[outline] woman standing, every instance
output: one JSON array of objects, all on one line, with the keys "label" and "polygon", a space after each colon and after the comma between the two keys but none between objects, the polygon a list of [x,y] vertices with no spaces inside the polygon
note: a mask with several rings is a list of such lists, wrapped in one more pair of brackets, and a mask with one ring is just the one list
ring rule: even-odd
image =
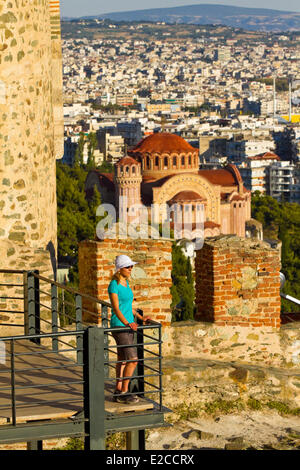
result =
[{"label": "woman standing", "polygon": [[134,332],[138,328],[133,315],[147,322],[150,318],[148,317],[144,319],[132,308],[133,294],[128,281],[131,275],[131,271],[136,262],[133,262],[127,255],[121,255],[116,257],[115,263],[116,271],[108,287],[108,291],[112,307],[111,328],[129,327],[131,331],[116,332],[112,334],[118,346],[129,345],[128,347],[118,347],[117,352],[118,362],[116,368],[116,388],[114,394],[115,401],[122,403],[135,403],[139,401],[138,396],[128,394],[129,381],[132,376],[138,363],[137,350],[136,346],[131,346],[134,342]]}]

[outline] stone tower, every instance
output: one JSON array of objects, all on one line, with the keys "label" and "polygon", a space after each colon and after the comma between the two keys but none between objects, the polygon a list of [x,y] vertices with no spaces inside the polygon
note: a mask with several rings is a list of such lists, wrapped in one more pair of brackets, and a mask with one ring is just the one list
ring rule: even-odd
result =
[{"label": "stone tower", "polygon": [[[141,185],[142,181],[141,164],[133,158],[128,156],[124,156],[115,166],[115,177],[116,199],[116,204],[119,209],[120,198],[126,198],[128,211],[127,220],[130,221],[131,216],[130,209],[133,205],[137,205],[141,204]],[[121,217],[121,211],[120,213],[120,219]]]},{"label": "stone tower", "polygon": [[57,246],[56,160],[63,155],[62,63],[59,1],[45,0],[3,0],[0,5],[0,268],[19,269],[39,269],[45,274],[51,276],[55,273]]}]

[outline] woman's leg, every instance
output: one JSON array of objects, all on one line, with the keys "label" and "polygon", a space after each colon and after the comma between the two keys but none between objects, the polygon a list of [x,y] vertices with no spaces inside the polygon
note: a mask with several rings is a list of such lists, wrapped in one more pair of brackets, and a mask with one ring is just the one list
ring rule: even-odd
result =
[{"label": "woman's leg", "polygon": [[[116,378],[117,376],[116,383],[116,390],[120,391],[121,393],[122,389],[122,382],[123,382],[122,378],[124,375],[124,371],[126,364],[126,362],[118,362],[116,366]],[[119,361],[123,360],[121,359],[118,354],[118,361]]]},{"label": "woman's leg", "polygon": [[134,372],[138,362],[137,363],[137,358],[135,358],[132,360],[133,359],[129,360],[134,362],[127,362],[123,370],[123,374],[122,377],[130,377],[127,379],[123,379],[122,382],[122,393],[126,393],[129,391],[128,390],[130,379],[132,376]]}]

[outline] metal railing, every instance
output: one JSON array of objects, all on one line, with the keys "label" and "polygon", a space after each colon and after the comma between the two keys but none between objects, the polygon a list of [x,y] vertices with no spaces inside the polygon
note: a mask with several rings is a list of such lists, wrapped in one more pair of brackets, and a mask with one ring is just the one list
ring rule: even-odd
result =
[{"label": "metal railing", "polygon": [[[8,423],[16,426],[17,422],[17,418],[28,417],[25,410],[30,408],[30,414],[35,409],[35,414],[41,414],[40,407],[44,407],[48,405],[59,408],[60,404],[68,404],[75,402],[82,406],[83,400],[83,392],[77,388],[72,390],[73,385],[84,385],[82,369],[84,364],[77,363],[70,359],[63,357],[63,363],[57,360],[53,360],[53,354],[55,351],[42,348],[33,349],[24,344],[24,340],[39,340],[49,338],[54,339],[63,334],[61,333],[48,333],[50,334],[37,335],[1,337],[2,344],[5,344],[5,357],[2,353],[1,362],[1,374],[2,380],[6,385],[0,387],[1,401],[0,410],[0,414],[6,417]],[[60,388],[67,386],[62,398],[56,398],[60,392]],[[69,380],[66,380],[66,371],[72,371]],[[74,335],[74,331],[63,333],[66,336]],[[61,380],[58,379],[58,371],[62,372],[61,376]],[[83,336],[84,330],[75,332]],[[46,358],[46,365],[39,362],[42,357],[44,364]],[[55,388],[55,399],[51,394]],[[17,413],[18,409],[23,411],[19,416]],[[46,399],[42,399],[43,392],[46,396]]]},{"label": "metal railing", "polygon": [[[4,314],[4,318],[8,315],[14,315],[14,316],[19,314],[24,315],[26,298],[25,299],[26,291],[26,271],[16,270],[2,269],[0,272],[0,314]],[[22,328],[26,327],[24,323],[6,323],[5,320],[0,322],[0,326],[5,326]]]},{"label": "metal railing", "polygon": [[[282,291],[286,282],[286,278],[284,274],[280,272],[280,294],[281,298],[300,306],[300,300],[283,292]],[[300,310],[296,312],[282,312],[281,314],[282,322],[283,324],[288,323],[299,322],[300,318]]]},{"label": "metal railing", "polygon": [[[76,425],[81,424],[88,448],[103,448],[106,420],[110,420],[110,426],[115,429],[126,426],[120,422],[129,418],[116,412],[105,411],[106,403],[113,400],[114,392],[114,381],[121,378],[116,376],[116,367],[118,363],[118,348],[130,345],[117,346],[111,334],[119,329],[109,327],[110,304],[44,277],[37,271],[0,270],[0,275],[5,276],[0,285],[0,295],[5,304],[0,301],[1,311],[10,315],[10,321],[0,325],[23,328],[20,334],[12,336],[0,336],[0,343],[5,346],[5,358],[0,348],[0,374],[2,381],[0,389],[0,416],[6,417],[8,427],[17,429],[20,420],[35,410],[47,407],[51,410],[68,407],[71,414],[79,411],[79,418],[76,418]],[[137,370],[131,378],[129,393],[138,395],[141,399],[152,403],[152,409],[143,412],[143,420],[148,413],[163,413],[162,396],[162,341],[161,324],[152,321],[146,325],[139,324],[136,332],[133,346],[137,346]],[[0,442],[6,442],[8,438],[3,435],[5,426],[0,426]],[[19,315],[18,322],[14,322],[15,315]],[[55,428],[54,423],[50,423],[51,429]],[[5,429],[6,435],[9,435],[9,429]],[[121,331],[131,331],[129,327]]]},{"label": "metal railing", "polygon": [[[162,342],[161,325],[156,322],[152,321],[147,325],[139,326],[135,335],[135,339],[133,344],[137,349],[137,364],[137,373],[132,377],[131,390],[127,395],[136,395],[142,398],[149,397],[158,396],[159,410],[162,411],[162,394],[163,390],[162,385]],[[109,345],[107,349],[116,360],[110,360],[105,362],[105,366],[115,369],[117,364],[130,362],[130,360],[118,360],[117,355],[119,349],[127,347],[131,345],[114,345],[108,340]],[[111,337],[113,332],[126,331],[130,331],[130,328],[106,328],[104,331],[105,336]],[[126,376],[120,377],[116,376],[112,378],[107,370],[106,377],[107,382],[112,382],[121,379],[125,380],[131,378]]]}]

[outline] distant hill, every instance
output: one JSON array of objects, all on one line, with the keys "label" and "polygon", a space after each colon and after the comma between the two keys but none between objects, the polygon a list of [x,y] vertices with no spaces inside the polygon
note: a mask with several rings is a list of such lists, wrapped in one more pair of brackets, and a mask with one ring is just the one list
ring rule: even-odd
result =
[{"label": "distant hill", "polygon": [[232,6],[204,4],[186,6],[130,11],[109,13],[88,18],[109,19],[113,21],[144,21],[174,23],[195,24],[203,25],[208,24],[218,24],[232,27],[258,31],[300,31],[300,13],[267,9],[252,8],[248,8]]}]

